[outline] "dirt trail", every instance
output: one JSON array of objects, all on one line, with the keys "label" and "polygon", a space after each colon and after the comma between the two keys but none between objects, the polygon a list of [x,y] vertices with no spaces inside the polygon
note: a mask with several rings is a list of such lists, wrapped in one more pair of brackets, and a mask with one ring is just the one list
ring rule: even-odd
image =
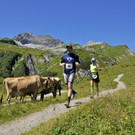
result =
[{"label": "dirt trail", "polygon": [[[51,105],[48,107],[39,112],[36,112],[27,116],[23,118],[18,119],[14,121],[13,121],[0,125],[0,135],[20,135],[20,133],[23,133],[29,130],[33,127],[47,121],[47,120],[60,116],[61,114],[66,112],[80,104],[85,103],[87,101],[92,100],[88,97],[85,98],[77,99],[71,101],[70,108],[66,108],[64,105],[65,103],[58,104],[54,105]],[[123,82],[119,81],[119,79],[124,75],[122,74],[120,75],[118,75],[118,76],[114,81],[118,82],[117,88],[115,89],[107,90],[100,93],[100,96],[106,95],[115,91],[122,89],[126,89],[126,87]],[[97,98],[97,96],[94,96],[94,98]]]}]

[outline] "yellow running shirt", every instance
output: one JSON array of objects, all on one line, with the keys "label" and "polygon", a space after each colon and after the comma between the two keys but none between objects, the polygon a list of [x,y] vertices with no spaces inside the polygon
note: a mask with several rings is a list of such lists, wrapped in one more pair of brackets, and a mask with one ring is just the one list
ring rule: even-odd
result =
[{"label": "yellow running shirt", "polygon": [[91,72],[97,72],[99,71],[93,68],[97,68],[97,64],[93,64],[95,65],[91,64],[90,67]]}]

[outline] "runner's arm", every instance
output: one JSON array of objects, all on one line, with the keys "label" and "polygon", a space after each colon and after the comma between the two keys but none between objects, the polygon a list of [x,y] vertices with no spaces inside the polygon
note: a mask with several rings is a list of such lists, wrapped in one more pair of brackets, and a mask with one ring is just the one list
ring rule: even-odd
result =
[{"label": "runner's arm", "polygon": [[100,68],[99,64],[97,64],[97,70],[100,71],[101,71],[101,66]]},{"label": "runner's arm", "polygon": [[64,62],[59,64],[61,65],[59,66],[63,66],[67,63]]},{"label": "runner's arm", "polygon": [[75,65],[78,66],[81,64],[79,62],[75,62]]},{"label": "runner's arm", "polygon": [[66,64],[64,59],[62,55],[61,60],[60,66],[62,67]]},{"label": "runner's arm", "polygon": [[77,66],[81,65],[81,62],[77,54],[75,60],[75,65]]}]

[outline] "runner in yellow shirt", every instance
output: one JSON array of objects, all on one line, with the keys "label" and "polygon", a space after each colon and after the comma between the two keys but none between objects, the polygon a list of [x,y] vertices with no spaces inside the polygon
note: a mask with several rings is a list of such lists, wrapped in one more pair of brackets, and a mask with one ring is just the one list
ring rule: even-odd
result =
[{"label": "runner in yellow shirt", "polygon": [[96,63],[96,59],[94,58],[91,59],[92,64],[90,64],[90,69],[88,70],[90,73],[90,78],[91,90],[91,94],[90,98],[93,98],[94,90],[94,81],[96,86],[97,92],[97,96],[99,96],[99,87],[98,83],[100,82],[99,77],[98,71],[101,71],[101,69],[99,65],[99,64]]}]

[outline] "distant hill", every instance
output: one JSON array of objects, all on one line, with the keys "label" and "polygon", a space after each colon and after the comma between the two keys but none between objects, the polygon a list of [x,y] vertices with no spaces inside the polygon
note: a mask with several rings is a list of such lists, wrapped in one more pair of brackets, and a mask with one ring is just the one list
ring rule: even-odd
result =
[{"label": "distant hill", "polygon": [[0,38],[0,42],[7,43],[14,45],[17,45],[14,41],[6,37],[4,38]]},{"label": "distant hill", "polygon": [[99,42],[89,41],[83,46],[90,46],[98,44],[102,44],[102,42]]},{"label": "distant hill", "polygon": [[21,33],[23,34],[19,34],[13,37],[13,40],[21,47],[36,48],[41,49],[48,48],[52,48],[63,45],[65,43],[59,40],[60,39],[55,39],[48,35],[44,35],[38,36],[31,33]]}]

